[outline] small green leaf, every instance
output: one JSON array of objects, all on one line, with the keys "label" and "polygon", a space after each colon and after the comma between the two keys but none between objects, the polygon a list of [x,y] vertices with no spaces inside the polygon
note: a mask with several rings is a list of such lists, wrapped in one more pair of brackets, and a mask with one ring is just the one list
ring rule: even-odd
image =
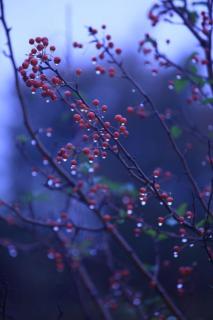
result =
[{"label": "small green leaf", "polygon": [[27,142],[28,141],[28,137],[26,135],[22,134],[21,134],[16,137],[16,138],[18,142],[23,144]]},{"label": "small green leaf", "polygon": [[188,13],[190,22],[194,25],[196,22],[198,18],[198,13],[196,11],[192,11]]},{"label": "small green leaf", "polygon": [[197,223],[196,226],[198,228],[204,226],[206,220],[204,219],[203,219]]},{"label": "small green leaf", "polygon": [[173,125],[175,126],[172,126],[170,132],[171,132],[171,136],[175,139],[179,138],[181,136],[182,132],[181,128],[177,126]]},{"label": "small green leaf", "polygon": [[187,203],[183,202],[185,203],[180,204],[180,205],[176,210],[176,212],[179,214],[177,215],[183,216],[184,215],[186,211],[188,206]]},{"label": "small green leaf", "polygon": [[202,99],[202,103],[206,105],[207,104],[213,104],[213,97],[211,98],[207,98],[203,100]]},{"label": "small green leaf", "polygon": [[125,210],[121,209],[119,212],[120,219],[121,217],[122,219],[126,217],[127,216],[127,212]]},{"label": "small green leaf", "polygon": [[188,80],[184,79],[175,79],[174,82],[174,87],[176,91],[176,92],[180,92],[184,90],[188,84],[189,83]]},{"label": "small green leaf", "polygon": [[189,69],[193,74],[197,74],[197,67],[195,65],[191,65],[190,64]]},{"label": "small green leaf", "polygon": [[191,76],[191,78],[195,84],[196,83],[199,87],[203,87],[205,85],[206,81],[202,78],[198,76]]},{"label": "small green leaf", "polygon": [[145,232],[146,234],[152,237],[156,237],[157,233],[155,230],[151,229],[147,229]]},{"label": "small green leaf", "polygon": [[160,235],[159,233],[158,240],[163,241],[161,240],[165,240],[169,237],[168,236],[162,233]]},{"label": "small green leaf", "polygon": [[44,202],[48,201],[49,198],[47,194],[43,193],[39,193],[35,195],[33,193],[29,192],[30,193],[24,193],[21,197],[21,201],[26,204],[29,203],[31,203],[33,201]]}]

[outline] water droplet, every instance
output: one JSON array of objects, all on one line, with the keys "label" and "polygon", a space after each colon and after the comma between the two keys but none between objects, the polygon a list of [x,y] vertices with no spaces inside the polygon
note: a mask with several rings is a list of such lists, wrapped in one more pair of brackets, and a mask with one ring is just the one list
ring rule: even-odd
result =
[{"label": "water droplet", "polygon": [[97,254],[97,250],[94,248],[92,248],[92,250],[91,248],[89,252],[91,256],[96,256]]},{"label": "water droplet", "polygon": [[52,133],[51,132],[47,132],[46,135],[48,137],[52,137]]},{"label": "water droplet", "polygon": [[183,288],[183,284],[182,283],[178,283],[177,285],[177,289],[182,289]]},{"label": "water droplet", "polygon": [[61,184],[58,182],[55,183],[55,188],[60,188]]},{"label": "water droplet", "polygon": [[174,252],[173,255],[174,258],[178,258],[178,253],[176,252]]},{"label": "water droplet", "polygon": [[9,255],[14,258],[17,257],[17,253],[18,254],[16,249],[13,245],[9,245],[8,247]]},{"label": "water droplet", "polygon": [[52,186],[53,184],[53,180],[51,179],[50,178],[47,182],[48,186]]},{"label": "water droplet", "polygon": [[138,222],[137,225],[138,228],[140,228],[144,225],[140,222]]},{"label": "water droplet", "polygon": [[48,163],[49,163],[47,159],[44,159],[43,161],[43,165],[48,165]]},{"label": "water droplet", "polygon": [[49,258],[47,259],[53,260],[54,259],[54,255],[53,252],[48,252],[47,257]]},{"label": "water droplet", "polygon": [[31,145],[34,146],[36,145],[36,140],[32,139],[31,141]]},{"label": "water droplet", "polygon": [[133,305],[138,306],[141,304],[141,299],[137,297],[133,299]]},{"label": "water droplet", "polygon": [[31,173],[33,177],[36,177],[38,173],[36,170],[32,170],[32,173]]}]

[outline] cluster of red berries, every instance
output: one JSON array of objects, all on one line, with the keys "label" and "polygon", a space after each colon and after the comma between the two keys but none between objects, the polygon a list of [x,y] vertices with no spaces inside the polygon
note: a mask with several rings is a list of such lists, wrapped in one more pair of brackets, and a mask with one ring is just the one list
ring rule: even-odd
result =
[{"label": "cluster of red berries", "polygon": [[56,49],[55,46],[49,46],[49,41],[47,37],[37,37],[34,39],[29,39],[29,44],[33,47],[27,57],[19,68],[19,72],[27,86],[31,88],[32,93],[34,93],[38,90],[42,91],[41,92],[41,96],[45,98],[49,101],[48,99],[55,101],[57,98],[56,90],[53,89],[53,86],[58,86],[62,84],[62,80],[58,77],[55,76],[50,79],[48,79],[44,72],[43,68],[47,66],[50,62],[54,62],[55,65],[57,65],[61,62],[61,58],[57,56],[53,56]]},{"label": "cluster of red berries", "polygon": [[[98,40],[97,35],[98,34],[98,30],[93,28],[94,27],[88,27],[89,35],[93,37],[96,49],[99,51],[98,55],[91,58],[92,62],[95,66],[95,71],[97,75],[103,75],[107,73],[108,73],[109,77],[113,78],[116,74],[116,70],[112,65],[108,68],[107,68],[99,63],[97,62],[104,60],[106,55],[106,51],[108,51],[112,54],[120,55],[122,53],[122,49],[115,46],[114,42],[112,40],[112,36],[109,34],[104,35],[103,39],[102,40]],[[83,44],[80,43],[76,41],[72,44],[74,48],[83,48]],[[106,28],[105,24],[104,26],[103,24],[102,29],[106,29]]]}]

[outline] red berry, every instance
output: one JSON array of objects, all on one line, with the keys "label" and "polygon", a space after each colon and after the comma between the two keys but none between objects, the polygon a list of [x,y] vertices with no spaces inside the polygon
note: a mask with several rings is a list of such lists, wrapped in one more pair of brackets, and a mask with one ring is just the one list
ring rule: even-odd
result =
[{"label": "red berry", "polygon": [[122,118],[123,117],[119,114],[115,115],[114,119],[119,122],[121,122]]},{"label": "red berry", "polygon": [[90,120],[94,120],[95,118],[95,113],[93,112],[89,112],[87,115]]},{"label": "red berry", "polygon": [[106,105],[103,105],[101,109],[102,109],[103,112],[106,112],[108,108]]},{"label": "red berry", "polygon": [[33,58],[30,63],[31,63],[32,66],[36,66],[38,64],[38,60],[34,58]]},{"label": "red berry", "polygon": [[92,102],[92,103],[94,106],[98,106],[100,102],[99,101],[98,99],[94,99]]},{"label": "red berry", "polygon": [[82,150],[85,155],[89,155],[90,153],[90,149],[87,147],[83,148]]},{"label": "red berry", "polygon": [[61,62],[61,58],[59,57],[55,57],[54,59],[54,63],[57,65]]},{"label": "red berry", "polygon": [[122,50],[120,48],[116,48],[115,50],[116,54],[119,54],[117,55],[121,54]]},{"label": "red berry", "polygon": [[29,44],[33,45],[35,41],[33,41],[35,40],[31,38],[30,40],[29,38]]},{"label": "red berry", "polygon": [[42,37],[36,37],[35,40],[37,43],[40,43],[42,39],[40,38]]},{"label": "red berry", "polygon": [[134,108],[130,106],[128,107],[127,108],[127,112],[129,113],[133,113],[134,112]]},{"label": "red berry", "polygon": [[81,116],[78,114],[74,114],[73,117],[76,122],[79,122],[81,120]]},{"label": "red berry", "polygon": [[82,74],[82,69],[78,68],[76,70],[76,75],[79,76]]}]

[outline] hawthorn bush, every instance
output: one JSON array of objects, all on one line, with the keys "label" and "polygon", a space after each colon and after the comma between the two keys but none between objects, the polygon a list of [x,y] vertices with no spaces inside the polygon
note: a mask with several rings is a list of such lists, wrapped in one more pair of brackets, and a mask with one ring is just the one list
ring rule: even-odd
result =
[{"label": "hawthorn bush", "polygon": [[[209,289],[213,260],[212,235],[212,196],[212,124],[209,120],[212,112],[213,97],[212,56],[212,13],[213,1],[159,0],[149,9],[148,18],[154,28],[160,23],[174,24],[191,32],[197,43],[190,56],[180,65],[161,52],[157,40],[147,33],[138,42],[139,62],[147,67],[152,76],[151,86],[147,88],[147,79],[141,77],[133,60],[126,64],[122,49],[116,45],[105,24],[99,30],[91,26],[87,28],[89,39],[87,45],[74,41],[73,46],[76,50],[83,50],[85,46],[95,46],[97,54],[91,58],[93,68],[91,78],[84,81],[85,70],[79,67],[72,71],[62,69],[63,57],[58,55],[56,46],[44,35],[29,39],[29,52],[20,67],[16,65],[10,32],[5,16],[4,4],[1,0],[1,19],[8,45],[6,57],[10,59],[14,72],[16,92],[21,110],[26,134],[18,135],[17,146],[27,168],[31,167],[30,177],[23,181],[23,189],[32,191],[23,198],[17,189],[16,199],[1,199],[1,220],[10,228],[29,231],[31,243],[21,243],[12,237],[1,237],[1,245],[7,248],[11,257],[16,257],[19,252],[26,251],[32,254],[38,245],[45,251],[46,257],[52,260],[57,271],[61,273],[69,270],[72,277],[78,279],[84,295],[80,302],[85,315],[74,316],[80,319],[212,319],[212,310],[199,310],[192,304],[200,298],[198,293],[195,299],[192,292],[206,290],[209,299],[212,293]],[[166,73],[160,96],[165,98],[166,104],[159,108],[159,101],[153,96],[156,75]],[[123,97],[122,108],[112,108],[107,102],[111,93],[108,86],[115,88],[116,94]],[[2,318],[9,319],[7,306],[8,287],[3,281]],[[93,78],[98,78],[98,84],[110,79],[107,89],[102,85],[102,92],[96,91],[94,96],[90,91]],[[200,117],[200,113],[209,114],[203,126],[195,126],[193,112]],[[48,201],[40,201],[41,191],[51,195]],[[58,319],[63,319],[64,309],[58,306]],[[179,99],[184,108],[177,108],[175,99]],[[30,99],[23,83],[34,96]],[[65,114],[66,121],[60,123],[61,113]],[[170,43],[170,39],[166,39],[167,46],[176,44]],[[143,156],[137,158],[137,148]],[[199,280],[198,273],[202,273],[203,281]],[[81,298],[78,285],[75,289]],[[89,308],[85,297],[89,299]]]}]

